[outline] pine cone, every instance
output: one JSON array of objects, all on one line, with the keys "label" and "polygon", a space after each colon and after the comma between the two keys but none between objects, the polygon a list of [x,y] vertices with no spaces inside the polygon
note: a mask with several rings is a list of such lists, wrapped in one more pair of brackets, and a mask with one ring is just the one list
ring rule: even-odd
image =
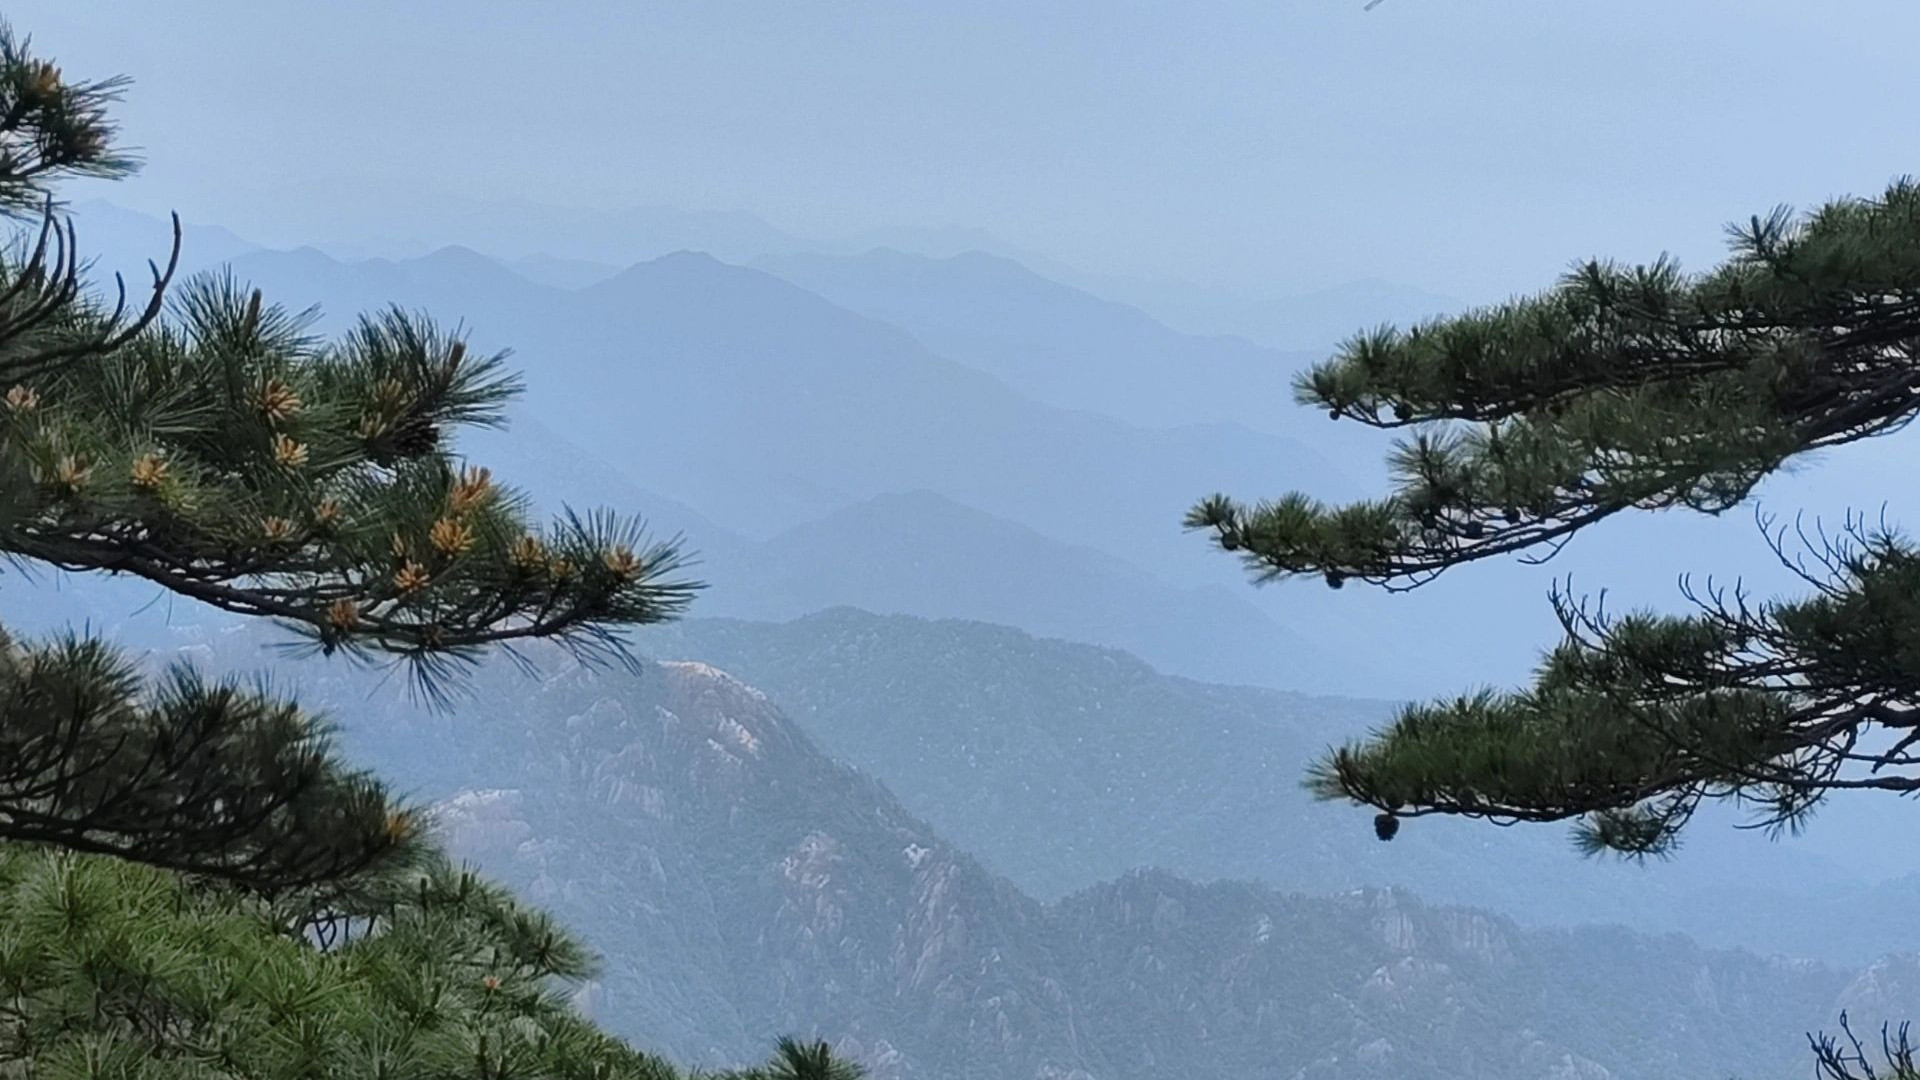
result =
[{"label": "pine cone", "polygon": [[1394,814],[1382,812],[1374,818],[1374,828],[1377,838],[1383,842],[1390,841],[1396,836],[1400,826],[1399,819]]}]

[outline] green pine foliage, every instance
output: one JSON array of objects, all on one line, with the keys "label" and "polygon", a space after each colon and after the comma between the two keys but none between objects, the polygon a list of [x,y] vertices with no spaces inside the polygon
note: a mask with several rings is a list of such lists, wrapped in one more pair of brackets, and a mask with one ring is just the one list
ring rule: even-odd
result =
[{"label": "green pine foliage", "polygon": [[[174,284],[180,237],[141,305],[89,289],[73,228],[58,215],[53,185],[64,176],[121,177],[134,163],[116,150],[108,110],[122,82],[73,83],[0,25],[0,214],[39,225],[0,258],[0,554],[17,565],[129,576],[230,612],[267,618],[304,636],[319,653],[402,660],[431,699],[444,703],[448,677],[490,647],[547,639],[588,660],[626,659],[622,628],[674,618],[693,596],[674,544],[648,543],[638,522],[603,512],[536,524],[522,496],[453,452],[458,428],[496,423],[518,385],[499,355],[481,355],[422,316],[395,309],[367,317],[338,341],[311,334],[311,313],[291,313],[225,276]],[[0,1077],[52,1078],[553,1078],[664,1080],[678,1073],[599,1030],[570,1007],[565,985],[590,973],[588,954],[548,918],[445,862],[424,835],[422,816],[335,755],[326,723],[272,692],[175,668],[155,680],[104,642],[78,637],[23,643],[0,631]],[[761,1077],[856,1078],[826,1047],[785,1043]]]},{"label": "green pine foliage", "polygon": [[[351,888],[310,890],[268,899],[121,860],[9,846],[0,854],[0,1074],[24,1080],[333,1080],[541,1078],[545,1080],[679,1080],[679,1071],[597,1030],[569,1005],[567,987],[593,972],[586,950],[548,918],[516,903],[502,891],[436,858],[358,880]],[[856,1080],[860,1073],[825,1047],[783,1040],[770,1066],[738,1074],[739,1080]]]},{"label": "green pine foliage", "polygon": [[132,662],[99,641],[71,637],[42,645],[19,645],[0,631],[0,834],[10,840],[138,859],[155,866],[245,883],[258,891],[362,871],[381,856],[394,855],[415,843],[420,826],[411,810],[397,806],[376,780],[335,761],[327,727],[289,702],[227,681],[212,681],[182,666],[149,683]]},{"label": "green pine foliage", "polygon": [[[1298,399],[1339,419],[1407,433],[1391,455],[1396,484],[1383,499],[1328,507],[1297,494],[1251,505],[1216,495],[1195,506],[1187,522],[1241,557],[1261,580],[1308,575],[1410,589],[1455,566],[1501,555],[1545,558],[1588,526],[1624,511],[1682,508],[1715,514],[1742,503],[1759,481],[1799,455],[1899,430],[1920,407],[1920,184],[1902,179],[1877,198],[1842,199],[1801,217],[1782,209],[1730,229],[1732,257],[1711,272],[1690,276],[1668,261],[1633,268],[1588,262],[1542,295],[1404,330],[1385,329],[1356,338],[1297,382]],[[1688,616],[1616,615],[1556,593],[1566,639],[1545,661],[1533,687],[1411,707],[1378,736],[1340,748],[1311,772],[1313,790],[1378,808],[1381,837],[1392,837],[1399,818],[1439,812],[1509,821],[1577,820],[1585,847],[1641,855],[1664,853],[1703,802],[1728,799],[1755,808],[1762,823],[1791,828],[1834,789],[1920,791],[1920,552],[1894,532],[1853,522],[1839,537],[1810,542],[1808,556],[1782,551],[1814,590],[1803,599],[1761,603],[1733,589],[1689,593],[1696,610]]]},{"label": "green pine foliage", "polygon": [[586,973],[585,953],[555,926],[469,875],[438,865],[359,885],[354,896],[306,894],[274,900],[195,885],[183,877],[125,861],[11,847],[0,849],[0,905],[8,914],[0,933],[0,1056],[9,1074],[25,1078],[114,1077],[487,1077],[516,1076],[668,1078],[674,1072],[590,1028],[567,1007],[553,981]]},{"label": "green pine foliage", "polygon": [[[449,676],[485,648],[533,638],[559,641],[594,659],[622,658],[621,628],[674,617],[693,595],[674,545],[647,542],[638,522],[603,512],[534,523],[520,494],[453,453],[460,427],[495,423],[518,385],[499,355],[481,355],[422,316],[395,309],[367,317],[338,341],[311,334],[311,313],[289,312],[224,276],[173,284],[171,269],[154,268],[150,299],[136,310],[123,287],[111,302],[86,286],[74,233],[53,210],[54,182],[66,176],[124,174],[106,114],[120,83],[74,83],[0,32],[0,211],[39,216],[39,228],[0,262],[0,554],[27,565],[126,575],[231,612],[265,617],[301,634],[318,653],[400,658],[429,697],[443,701]],[[76,641],[37,646],[0,642],[0,741],[10,753],[0,768],[0,837],[118,855],[273,890],[355,873],[411,841],[415,822],[378,784],[331,760],[323,724],[273,696],[178,674],[146,686],[105,645]]]},{"label": "green pine foliage", "polygon": [[766,1066],[740,1074],[737,1080],[859,1080],[863,1074],[860,1069],[835,1056],[827,1044],[819,1041],[805,1042],[789,1037],[783,1037],[778,1042],[773,1060]]}]

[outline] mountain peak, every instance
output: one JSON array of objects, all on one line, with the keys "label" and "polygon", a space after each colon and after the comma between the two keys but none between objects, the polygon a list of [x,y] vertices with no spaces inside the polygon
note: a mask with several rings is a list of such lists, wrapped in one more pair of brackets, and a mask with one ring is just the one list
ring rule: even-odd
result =
[{"label": "mountain peak", "polygon": [[660,667],[677,691],[683,693],[718,693],[734,696],[764,708],[769,702],[765,694],[716,666],[700,661],[676,660],[660,662]]},{"label": "mountain peak", "polygon": [[742,282],[769,277],[757,271],[725,262],[704,251],[682,249],[633,263],[581,291],[584,296],[614,296],[630,292],[638,288],[651,288],[667,282],[695,282],[708,286],[723,282]]},{"label": "mountain peak", "polygon": [[412,261],[448,266],[489,267],[499,266],[496,261],[468,246],[457,244],[452,244],[439,247]]},{"label": "mountain peak", "polygon": [[730,266],[709,252],[691,249],[681,249],[666,253],[645,261],[667,267],[675,267],[688,266],[706,268]]}]

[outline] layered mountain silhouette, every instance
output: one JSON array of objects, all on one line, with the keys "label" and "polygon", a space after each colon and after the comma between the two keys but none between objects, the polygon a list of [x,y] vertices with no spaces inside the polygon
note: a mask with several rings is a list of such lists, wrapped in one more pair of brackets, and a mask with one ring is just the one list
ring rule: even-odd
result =
[{"label": "layered mountain silhouette", "polygon": [[[995,875],[898,802],[884,784],[825,755],[766,695],[702,662],[665,662],[631,672],[586,670],[547,650],[533,650],[538,678],[505,661],[484,665],[469,688],[481,707],[422,714],[376,676],[343,664],[306,665],[288,673],[307,699],[337,714],[354,755],[436,806],[441,834],[457,852],[555,912],[605,955],[601,974],[578,997],[602,1021],[655,1050],[718,1065],[757,1055],[769,1030],[823,1037],[870,1065],[879,1079],[973,1080],[976,1076],[1137,1080],[1274,1076],[1307,1080],[1511,1080],[1779,1073],[1804,1062],[1803,1033],[1852,1006],[1856,1019],[1911,1011],[1912,962],[1893,959],[1861,971],[1767,959],[1614,929],[1524,930],[1497,916],[1422,904],[1403,892],[1370,890],[1313,899],[1254,884],[1196,884],[1163,872],[1132,872],[1045,904]],[[209,635],[183,651],[214,665],[256,665],[257,634]],[[1058,819],[1033,820],[1037,844]]]},{"label": "layered mountain silhouette", "polygon": [[[114,274],[121,274],[130,290],[142,290],[150,282],[148,264],[167,265],[173,235],[170,222],[94,198],[73,204],[68,210],[82,257],[87,261],[92,279],[105,289]],[[264,249],[219,225],[183,220],[179,268],[180,277],[221,266],[237,257]]]},{"label": "layered mountain silhouette", "polygon": [[714,586],[701,602],[704,613],[784,620],[844,604],[884,613],[965,618],[1026,628],[1043,637],[1089,642],[1127,650],[1173,670],[1222,682],[1311,684],[1323,681],[1317,673],[1340,668],[1339,658],[1318,641],[1283,628],[1236,590],[1179,588],[1100,550],[1054,541],[1028,528],[972,509],[934,493],[923,491],[879,496],[794,528],[763,542],[704,560],[702,570]]},{"label": "layered mountain silhouette", "polygon": [[934,352],[987,371],[1024,394],[1052,405],[1089,410],[1148,426],[1227,421],[1274,433],[1296,433],[1311,416],[1291,404],[1290,380],[1295,373],[1321,357],[1318,353],[1284,354],[1234,337],[1206,337],[1175,332],[1139,310],[1042,277],[1015,261],[975,251],[938,259],[881,248],[852,258],[805,253],[764,257],[752,263],[845,308],[905,328]]},{"label": "layered mountain silhouette", "polygon": [[[323,198],[305,198],[301,185],[291,186],[270,219],[228,223],[274,247],[312,244],[344,258],[415,258],[449,245],[471,245],[508,260],[537,255],[620,266],[683,249],[706,250],[734,262],[765,254],[813,248],[812,243],[748,211],[645,204],[610,209],[572,205],[525,197],[491,199],[368,181],[343,189],[341,179],[329,178]],[[348,223],[320,207],[338,207],[344,197],[358,208]]]},{"label": "layered mountain silhouette", "polygon": [[[533,284],[474,252],[449,248],[424,259],[343,263],[312,251],[252,254],[235,261],[232,270],[275,295],[320,300],[334,328],[352,313],[394,301],[482,327],[477,340],[511,342],[529,387],[519,415],[538,421],[646,489],[692,508],[728,532],[762,540],[883,495],[926,490],[1066,545],[1095,549],[1139,567],[1181,593],[1225,599],[1224,588],[1238,591],[1233,610],[1253,602],[1294,639],[1312,638],[1328,655],[1304,674],[1312,688],[1332,692],[1369,676],[1388,692],[1414,683],[1364,671],[1365,615],[1311,591],[1278,606],[1243,590],[1239,571],[1179,527],[1196,492],[1249,488],[1275,472],[1330,491],[1353,488],[1329,460],[1297,441],[1229,425],[1150,429],[1026,399],[989,374],[934,354],[899,328],[852,313],[771,275],[688,253],[639,264],[586,289],[571,291]],[[1245,612],[1198,619],[1190,649],[1248,654],[1265,640],[1230,641]],[[1277,683],[1303,669],[1276,654],[1273,666],[1181,668],[1196,674]],[[1008,561],[998,587],[1042,588],[1033,569]],[[1065,612],[1034,629],[1049,634],[1089,613]],[[1096,640],[1144,648],[1143,638],[1106,635]],[[958,615],[891,603],[886,609]]]},{"label": "layered mountain silhouette", "polygon": [[[704,659],[766,689],[826,750],[887,782],[910,810],[1029,892],[1050,900],[1146,865],[1202,879],[1250,879],[1309,892],[1393,886],[1433,900],[1495,909],[1533,925],[1619,923],[1650,931],[1682,931],[1707,944],[1865,964],[1899,939],[1900,914],[1920,891],[1914,879],[1881,882],[1871,867],[1827,843],[1828,823],[1818,822],[1808,837],[1779,839],[1730,827],[1737,818],[1710,812],[1693,828],[1683,858],[1640,865],[1579,857],[1562,826],[1495,827],[1440,818],[1410,822],[1391,845],[1374,839],[1368,811],[1315,800],[1300,787],[1306,765],[1330,745],[1363,734],[1392,717],[1389,703],[1213,685],[1163,675],[1134,656],[974,622],[890,617],[841,608],[782,623],[703,618],[647,632],[642,645],[658,657]],[[1882,800],[1879,836],[1908,834]],[[1876,831],[1862,821],[1831,823],[1840,834]]]}]

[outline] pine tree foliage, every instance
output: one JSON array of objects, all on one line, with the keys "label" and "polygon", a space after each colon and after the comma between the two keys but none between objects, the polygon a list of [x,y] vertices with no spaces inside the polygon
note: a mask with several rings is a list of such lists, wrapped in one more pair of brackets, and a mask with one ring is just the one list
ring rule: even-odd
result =
[{"label": "pine tree foliage", "polygon": [[[1406,431],[1390,458],[1396,481],[1385,498],[1331,507],[1297,494],[1252,505],[1213,495],[1187,518],[1266,580],[1314,575],[1337,587],[1351,578],[1393,589],[1413,588],[1458,565],[1503,555],[1545,560],[1583,529],[1622,511],[1679,508],[1716,514],[1741,504],[1763,478],[1802,454],[1896,431],[1920,410],[1920,184],[1902,179],[1876,198],[1841,199],[1803,216],[1782,209],[1730,229],[1732,256],[1712,271],[1690,276],[1668,260],[1634,268],[1590,261],[1544,294],[1406,330],[1385,329],[1357,337],[1297,382],[1299,401],[1371,427]],[[1510,821],[1579,820],[1583,845],[1639,855],[1664,852],[1703,801],[1728,799],[1754,807],[1762,823],[1791,828],[1836,788],[1920,791],[1920,553],[1892,530],[1855,519],[1836,535],[1809,533],[1768,526],[1769,540],[1812,588],[1803,599],[1759,603],[1737,588],[1688,589],[1691,615],[1619,614],[1555,592],[1567,640],[1546,658],[1531,688],[1411,707],[1376,738],[1336,750],[1309,778],[1316,792],[1377,807],[1384,839],[1402,817],[1441,812]]]},{"label": "pine tree foliage", "polygon": [[806,1042],[790,1036],[779,1039],[772,1061],[767,1065],[738,1074],[736,1080],[860,1080],[865,1072],[856,1065],[836,1055],[827,1043],[820,1041]]},{"label": "pine tree foliage", "polygon": [[[171,266],[157,267],[144,303],[89,288],[73,227],[56,213],[55,183],[66,176],[122,176],[133,163],[116,149],[107,111],[121,83],[74,83],[0,29],[0,211],[39,225],[0,261],[0,553],[19,565],[128,576],[230,612],[269,618],[301,634],[318,652],[401,659],[430,697],[444,697],[448,676],[487,647],[533,638],[556,640],[594,659],[623,657],[620,628],[672,618],[692,597],[675,544],[649,542],[637,522],[602,512],[535,524],[521,495],[453,453],[461,426],[495,424],[518,385],[499,355],[482,355],[422,316],[395,309],[368,316],[337,341],[313,335],[311,312],[290,312],[225,276],[174,284]],[[0,641],[0,840],[48,842],[278,889],[356,872],[412,837],[412,818],[375,784],[331,759],[323,724],[274,696],[177,673],[147,685],[111,649],[83,640],[31,645]]]},{"label": "pine tree foliage", "polygon": [[[679,1080],[679,1071],[596,1030],[571,1007],[568,990],[593,972],[587,952],[547,917],[514,903],[502,891],[430,854],[362,877],[350,886],[300,891],[269,899],[116,859],[0,846],[0,977],[0,1074],[25,1080],[295,1080],[507,1080]],[[856,1080],[859,1073],[826,1049],[787,1040],[768,1069],[740,1076]]]},{"label": "pine tree foliage", "polygon": [[412,843],[419,826],[412,812],[393,805],[378,782],[335,762],[325,726],[286,701],[231,683],[215,683],[182,666],[149,685],[129,661],[98,641],[72,638],[35,646],[16,645],[0,633],[0,830],[10,839],[127,857],[183,872],[245,881],[255,889],[273,889],[357,870]]},{"label": "pine tree foliage", "polygon": [[0,32],[0,208],[11,214],[38,210],[46,203],[49,181],[61,175],[113,178],[125,175],[134,166],[133,158],[113,148],[115,130],[106,111],[127,83],[122,77],[86,83],[65,80],[56,64],[31,56],[27,42],[17,38],[9,31]]}]

